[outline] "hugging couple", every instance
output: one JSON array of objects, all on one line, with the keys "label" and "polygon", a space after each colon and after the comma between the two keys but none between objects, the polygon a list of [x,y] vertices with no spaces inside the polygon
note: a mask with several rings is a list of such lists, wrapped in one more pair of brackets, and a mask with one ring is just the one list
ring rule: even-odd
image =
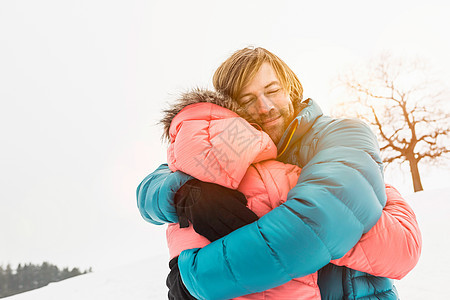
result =
[{"label": "hugging couple", "polygon": [[164,126],[164,137],[168,140],[167,161],[144,179],[137,188],[137,204],[142,217],[148,222],[159,225],[167,223],[167,239],[170,256],[168,280],[168,299],[399,299],[392,279],[401,279],[415,266],[420,256],[422,240],[414,212],[394,187],[384,183],[382,162],[376,137],[366,124],[357,119],[336,119],[324,115],[316,102],[311,99],[303,100],[303,88],[295,73],[278,57],[264,48],[244,48],[233,53],[216,71],[213,77],[214,91],[195,89],[184,94],[165,111],[161,121]]}]

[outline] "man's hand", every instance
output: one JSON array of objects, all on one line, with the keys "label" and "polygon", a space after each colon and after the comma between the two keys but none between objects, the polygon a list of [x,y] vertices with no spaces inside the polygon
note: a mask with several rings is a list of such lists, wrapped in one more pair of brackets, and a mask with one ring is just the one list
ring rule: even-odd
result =
[{"label": "man's hand", "polygon": [[168,297],[169,300],[194,300],[197,298],[192,297],[186,288],[182,281],[178,265],[178,256],[173,258],[169,263],[170,272],[166,280],[166,286],[169,288]]},{"label": "man's hand", "polygon": [[192,223],[195,231],[205,237],[212,242],[222,237],[243,226],[258,220],[257,215],[246,206],[247,202],[246,198],[241,192],[234,190],[215,184],[201,181],[196,179],[192,179],[185,183],[177,192],[175,196],[175,201],[176,211],[179,218],[180,227],[189,227],[188,219]]}]

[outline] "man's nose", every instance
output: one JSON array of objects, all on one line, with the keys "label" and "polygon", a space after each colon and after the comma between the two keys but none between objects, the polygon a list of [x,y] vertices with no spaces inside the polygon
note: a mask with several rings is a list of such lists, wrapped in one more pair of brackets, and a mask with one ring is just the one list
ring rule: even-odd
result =
[{"label": "man's nose", "polygon": [[263,95],[262,95],[257,98],[257,108],[258,114],[268,114],[274,107],[272,101]]}]

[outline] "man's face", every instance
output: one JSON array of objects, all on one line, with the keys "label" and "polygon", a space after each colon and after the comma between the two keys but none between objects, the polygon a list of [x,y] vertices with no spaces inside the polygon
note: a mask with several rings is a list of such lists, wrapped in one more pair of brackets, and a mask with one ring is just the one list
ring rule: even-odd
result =
[{"label": "man's face", "polygon": [[257,123],[271,138],[276,145],[279,142],[284,132],[294,117],[294,110],[292,102],[289,96],[281,85],[277,76],[274,70],[268,62],[262,64],[260,68],[254,77],[239,93],[238,102],[246,111],[253,121]]}]

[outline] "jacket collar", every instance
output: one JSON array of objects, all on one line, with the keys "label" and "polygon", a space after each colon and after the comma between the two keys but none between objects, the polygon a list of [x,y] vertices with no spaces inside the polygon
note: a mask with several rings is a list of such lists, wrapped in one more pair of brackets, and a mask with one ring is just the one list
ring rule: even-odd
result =
[{"label": "jacket collar", "polygon": [[323,115],[322,111],[316,102],[309,98],[304,101],[308,105],[301,110],[294,120],[290,123],[283,135],[277,146],[278,157],[281,157],[288,148],[293,144],[302,138],[305,134],[312,126],[318,117]]}]

